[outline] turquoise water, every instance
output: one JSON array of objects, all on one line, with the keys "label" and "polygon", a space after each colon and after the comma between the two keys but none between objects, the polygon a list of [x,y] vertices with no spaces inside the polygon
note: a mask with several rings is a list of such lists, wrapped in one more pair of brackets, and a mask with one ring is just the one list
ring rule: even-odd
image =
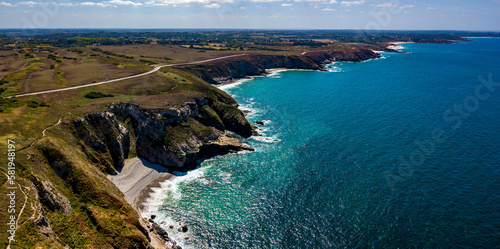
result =
[{"label": "turquoise water", "polygon": [[[204,162],[199,169],[164,185],[151,202],[158,204],[150,210],[159,214],[158,219],[165,221],[166,230],[188,248],[500,248],[500,86],[484,87],[490,76],[493,82],[500,82],[500,39],[478,39],[474,41],[454,44],[403,44],[406,54],[383,53],[384,58],[360,63],[340,63],[330,72],[302,71],[287,71],[246,81],[226,89],[244,108],[252,110],[250,121],[268,120],[262,131],[264,137],[243,140],[258,150],[252,153],[227,155]],[[169,229],[167,225],[185,221],[190,230],[185,235]]]}]

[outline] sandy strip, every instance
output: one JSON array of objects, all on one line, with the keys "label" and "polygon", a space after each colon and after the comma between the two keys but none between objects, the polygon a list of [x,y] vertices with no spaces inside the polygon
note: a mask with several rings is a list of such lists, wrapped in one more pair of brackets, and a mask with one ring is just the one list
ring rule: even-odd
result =
[{"label": "sandy strip", "polygon": [[271,74],[280,72],[285,71],[289,71],[292,69],[286,68],[272,68],[270,69],[266,69],[265,72],[266,70],[266,75],[263,76],[265,76]]},{"label": "sandy strip", "polygon": [[148,198],[154,187],[159,187],[161,182],[163,182],[175,176],[173,174],[167,173],[166,169],[159,165],[150,163],[142,159],[136,157],[134,158],[125,160],[125,165],[117,175],[109,175],[108,177],[121,191],[125,196],[125,198],[132,206],[140,211],[142,210],[144,201]]}]

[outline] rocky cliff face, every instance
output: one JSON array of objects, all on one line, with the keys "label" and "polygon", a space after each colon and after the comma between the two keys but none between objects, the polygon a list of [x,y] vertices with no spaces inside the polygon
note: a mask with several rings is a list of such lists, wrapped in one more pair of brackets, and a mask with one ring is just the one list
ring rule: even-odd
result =
[{"label": "rocky cliff face", "polygon": [[347,48],[340,51],[328,51],[306,52],[306,54],[289,56],[283,55],[272,55],[254,54],[243,57],[237,57],[233,59],[215,62],[208,64],[180,66],[178,68],[192,73],[207,82],[213,84],[227,83],[232,81],[250,76],[263,75],[267,69],[278,68],[295,69],[322,70],[324,65],[336,61],[350,61],[357,62],[380,57],[381,56],[369,49],[359,48]]},{"label": "rocky cliff face", "polygon": [[227,137],[224,132],[225,129],[232,131],[244,137],[249,137],[252,133],[252,127],[236,107],[215,101],[209,101],[204,97],[175,108],[157,110],[143,109],[136,105],[124,103],[109,106],[107,111],[96,114],[90,114],[73,122],[75,135],[84,142],[88,154],[92,154],[92,151],[106,155],[111,159],[105,171],[112,174],[115,169],[123,167],[123,163],[131,151],[150,162],[162,165],[170,169],[183,171],[195,167],[200,160],[222,154],[243,150],[252,150],[252,148],[244,145],[237,139]]}]

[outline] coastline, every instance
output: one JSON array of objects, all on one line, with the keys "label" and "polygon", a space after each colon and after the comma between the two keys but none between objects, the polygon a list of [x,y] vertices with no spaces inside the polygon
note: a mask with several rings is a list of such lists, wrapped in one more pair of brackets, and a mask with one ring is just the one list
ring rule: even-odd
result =
[{"label": "coastline", "polygon": [[475,39],[490,38],[496,38],[494,39],[500,38],[500,37],[496,37],[490,36],[492,37],[465,37],[463,38],[471,39]]},{"label": "coastline", "polygon": [[401,44],[407,44],[416,43],[414,42],[392,42],[392,44],[400,45]]},{"label": "coastline", "polygon": [[260,75],[250,76],[248,76],[244,78],[237,78],[223,82],[223,83],[212,85],[222,90],[224,90],[253,79],[259,77],[267,77],[281,72],[295,70],[301,70],[299,69],[276,68],[272,68],[270,69],[266,69],[264,73]]},{"label": "coastline", "polygon": [[142,213],[146,199],[153,193],[152,189],[160,186],[160,183],[167,181],[176,176],[167,172],[166,169],[159,165],[149,163],[146,161],[137,157],[129,159],[125,160],[123,168],[115,175],[108,175],[108,177],[120,190],[124,195],[126,200],[140,213]]}]

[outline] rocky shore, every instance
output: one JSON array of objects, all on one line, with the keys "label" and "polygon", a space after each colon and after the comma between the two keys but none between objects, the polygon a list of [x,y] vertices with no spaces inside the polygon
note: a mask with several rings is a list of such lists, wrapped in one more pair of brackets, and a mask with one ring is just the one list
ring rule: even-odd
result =
[{"label": "rocky shore", "polygon": [[255,76],[264,75],[268,69],[273,69],[277,68],[290,69],[324,70],[324,65],[338,61],[358,62],[381,57],[380,55],[367,48],[349,47],[341,50],[329,51],[313,51],[305,52],[300,55],[275,55],[253,54],[244,57],[240,57],[206,64],[179,66],[177,68],[191,73],[197,76],[203,80],[211,84],[223,84],[228,83],[251,76]]}]

